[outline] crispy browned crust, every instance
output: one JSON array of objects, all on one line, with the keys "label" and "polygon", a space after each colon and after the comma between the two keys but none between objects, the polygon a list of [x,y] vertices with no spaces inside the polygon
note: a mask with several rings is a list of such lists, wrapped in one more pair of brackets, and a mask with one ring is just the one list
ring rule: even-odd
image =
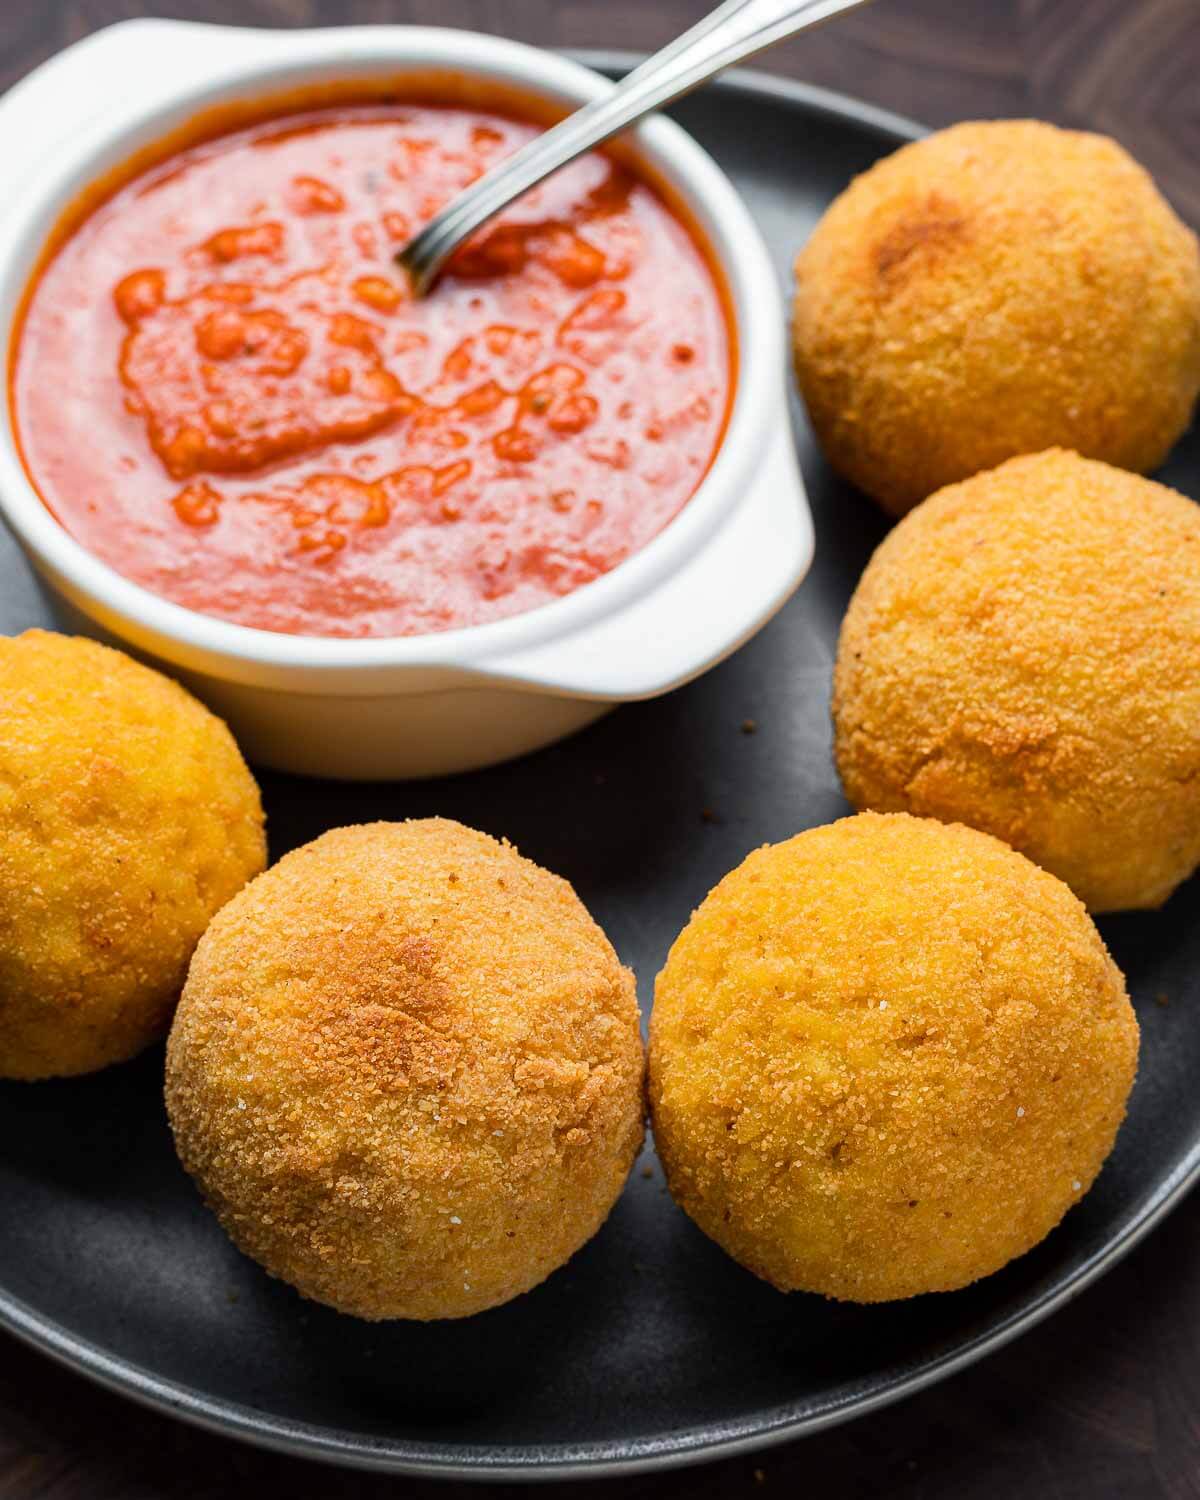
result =
[{"label": "crispy browned crust", "polygon": [[960,124],[897,151],[854,181],[829,209],[796,261],[794,344],[798,378],[822,447],[835,468],[898,515],[935,490],[1018,454],[1059,444],[1140,473],[1156,468],[1186,426],[1200,387],[1200,259],[1196,239],[1159,195],[1149,175],[1110,139],[1028,120]]},{"label": "crispy browned crust", "polygon": [[901,522],[879,548],[864,574],[843,623],[834,677],[835,755],[846,792],[854,806],[957,819],[994,833],[1066,881],[1093,911],[1157,907],[1200,863],[1200,507],[1161,485],[1060,450],[1021,458],[934,495]]},{"label": "crispy browned crust", "polygon": [[502,1303],[542,1281],[597,1231],[619,1194],[643,1138],[643,1056],[633,980],[568,884],[488,836],[444,819],[341,828],[286,856],[219,914],[197,951],[168,1044],[167,1102],[180,1156],[238,1246],[309,1297],[367,1319],[459,1317]]},{"label": "crispy browned crust", "polygon": [[1087,1190],[1113,1145],[1136,1069],[1139,1030],[1121,977],[1084,909],[1066,886],[986,834],[902,815],[862,814],[756,851],[714,889],[677,940],[658,981],[650,1033],[650,1097],[655,1139],[676,1202],[728,1253],[782,1290],[808,1290],[846,1301],[875,1302],[965,1286],[1036,1245]]},{"label": "crispy browned crust", "polygon": [[34,630],[0,642],[0,1076],[28,1079],[87,1072],[130,1057],[165,1031],[195,945],[214,912],[265,864],[266,851],[259,791],[226,726],[175,682],[98,643]]}]

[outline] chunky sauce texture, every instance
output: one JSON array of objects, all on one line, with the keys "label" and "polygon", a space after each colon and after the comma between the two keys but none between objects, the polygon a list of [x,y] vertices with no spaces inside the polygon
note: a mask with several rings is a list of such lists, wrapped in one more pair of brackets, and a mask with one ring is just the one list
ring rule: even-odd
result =
[{"label": "chunky sauce texture", "polygon": [[560,172],[464,248],[432,296],[413,301],[389,255],[460,189],[538,130],[501,115],[447,106],[327,105],[191,146],[129,181],[80,223],[47,264],[30,296],[13,370],[11,398],[26,465],[43,500],[72,536],[121,573],[181,605],[236,622],[283,632],[350,637],[417,634],[488,621],[534,608],[603,574],[655,536],[696,491],[720,439],[730,398],[732,349],[722,297],[698,244],[651,188],[608,157],[594,153]]}]

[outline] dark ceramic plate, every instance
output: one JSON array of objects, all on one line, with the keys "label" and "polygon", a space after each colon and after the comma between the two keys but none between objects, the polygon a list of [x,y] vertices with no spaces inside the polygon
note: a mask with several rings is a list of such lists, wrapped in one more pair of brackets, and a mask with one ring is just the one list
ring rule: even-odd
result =
[{"label": "dark ceramic plate", "polygon": [[[1104,920],[1103,933],[1128,977],[1143,1027],[1142,1065],[1128,1122],[1097,1187],[1038,1250],[973,1289],[890,1306],[856,1309],[801,1295],[784,1298],[725,1258],[671,1203],[652,1155],[644,1156],[604,1231],[545,1285],[510,1305],[462,1323],[368,1326],[306,1302],[235,1252],[176,1163],[161,1101],[162,1050],[85,1081],[0,1087],[0,1322],[35,1345],[117,1390],[204,1426],[293,1452],[398,1471],[499,1478],[588,1475],[699,1460],[796,1436],[867,1411],[961,1368],[1044,1317],[1118,1259],[1179,1199],[1200,1169],[1200,1027],[1200,881],[1192,881],[1162,913]],[[846,813],[831,764],[827,704],[830,661],[843,608],[885,524],[869,502],[836,482],[819,459],[798,406],[795,426],[819,535],[815,568],[794,599],[758,638],[702,680],[659,701],[622,709],[575,739],[510,766],[434,784],[357,787],[264,777],[274,856],[340,823],[440,813],[513,839],[527,855],[569,878],[639,978],[645,1008],[670,942],[707,890],[752,848]],[[738,182],[771,243],[780,279],[817,215],[849,179],[916,129],[844,99],[751,74],[707,88],[674,112]],[[0,546],[0,630],[50,622],[47,608],[12,542]],[[1187,492],[1200,490],[1200,434],[1180,447],[1165,477]]]}]

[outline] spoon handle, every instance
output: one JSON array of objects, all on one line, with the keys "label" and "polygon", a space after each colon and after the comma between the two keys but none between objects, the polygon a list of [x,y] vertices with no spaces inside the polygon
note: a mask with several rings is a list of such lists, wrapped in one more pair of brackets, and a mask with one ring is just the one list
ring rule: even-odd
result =
[{"label": "spoon handle", "polygon": [[395,258],[408,274],[418,296],[428,288],[451,253],[471,234],[520,195],[576,157],[606,141],[644,115],[684,95],[711,76],[790,35],[868,2],[864,0],[725,0],[699,22],[637,67],[611,92],[583,106],[501,162],[442,210]]}]

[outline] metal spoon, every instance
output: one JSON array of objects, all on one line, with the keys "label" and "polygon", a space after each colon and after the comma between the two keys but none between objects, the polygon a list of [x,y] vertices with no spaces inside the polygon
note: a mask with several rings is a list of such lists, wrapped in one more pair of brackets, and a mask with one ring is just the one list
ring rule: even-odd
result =
[{"label": "metal spoon", "polygon": [[407,274],[416,296],[426,293],[453,252],[480,227],[534,185],[580,155],[605,142],[649,112],[680,97],[720,71],[786,37],[867,2],[863,0],[725,0],[706,17],[637,67],[610,93],[583,106],[483,175],[439,212],[394,258]]}]

